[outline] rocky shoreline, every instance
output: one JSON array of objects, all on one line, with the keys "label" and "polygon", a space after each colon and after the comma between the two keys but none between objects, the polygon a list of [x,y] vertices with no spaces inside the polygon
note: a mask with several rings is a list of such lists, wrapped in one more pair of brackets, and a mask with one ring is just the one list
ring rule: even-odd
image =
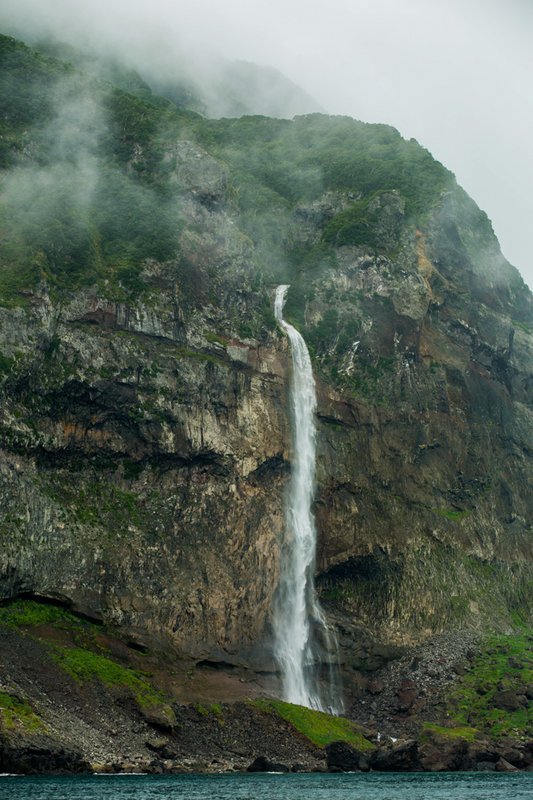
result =
[{"label": "rocky shoreline", "polygon": [[[533,744],[526,731],[496,735],[488,729],[459,723],[445,709],[451,689],[476,670],[482,645],[472,633],[440,636],[408,650],[379,670],[346,676],[354,695],[346,720],[273,700],[272,678],[222,665],[180,664],[164,656],[147,652],[58,607],[20,600],[1,609],[0,630],[0,772],[30,774],[112,772],[169,773],[271,771],[430,771],[485,770],[506,771],[533,770]],[[495,700],[519,707],[531,697],[531,684],[512,685],[512,668],[524,681],[529,673],[527,652],[522,656],[507,656],[506,690],[496,687]],[[500,658],[497,648],[491,648],[489,658]]]},{"label": "rocky shoreline", "polygon": [[[260,744],[242,747],[242,729],[227,749],[214,748],[209,755],[202,745],[185,755],[180,744],[172,737],[153,738],[145,742],[146,748],[152,751],[151,756],[141,754],[95,763],[87,761],[80,752],[64,746],[56,740],[43,736],[28,740],[20,737],[7,740],[4,735],[0,736],[0,772],[14,774],[144,773],[153,774],[225,773],[230,772],[410,772],[483,771],[509,772],[533,771],[533,743],[492,742],[485,738],[472,742],[443,736],[438,733],[426,734],[422,739],[404,739],[379,743],[369,752],[359,751],[343,741],[331,742],[323,751],[304,745],[296,734],[289,733],[276,723],[271,731],[261,730]],[[273,736],[287,739],[282,745],[273,745]],[[257,755],[251,760],[254,752],[266,752],[270,755]]]}]

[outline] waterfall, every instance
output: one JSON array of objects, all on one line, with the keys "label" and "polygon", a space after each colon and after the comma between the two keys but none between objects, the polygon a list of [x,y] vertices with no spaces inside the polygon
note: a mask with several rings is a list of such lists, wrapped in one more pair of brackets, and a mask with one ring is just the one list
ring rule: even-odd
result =
[{"label": "waterfall", "polygon": [[[292,356],[291,408],[292,416],[292,470],[286,506],[284,543],[282,547],[280,583],[274,609],[275,656],[281,668],[283,698],[289,702],[317,709],[338,713],[343,708],[336,677],[338,670],[336,664],[336,639],[326,622],[315,592],[314,577],[316,546],[316,530],[312,510],[315,476],[316,437],[314,419],[316,396],[311,361],[305,341],[298,331],[283,319],[283,308],[289,285],[277,286],[274,309],[276,320],[289,338]],[[320,689],[319,672],[323,661],[329,664],[326,688]]]}]

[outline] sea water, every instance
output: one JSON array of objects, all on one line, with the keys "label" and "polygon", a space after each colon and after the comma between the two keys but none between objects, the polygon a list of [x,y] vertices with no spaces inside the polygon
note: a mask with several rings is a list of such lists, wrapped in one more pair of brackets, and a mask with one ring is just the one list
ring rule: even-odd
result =
[{"label": "sea water", "polygon": [[152,776],[142,775],[62,776],[55,777],[41,776],[0,777],[0,800],[268,800],[533,800],[533,773],[463,773],[368,773],[346,774],[245,774]]}]

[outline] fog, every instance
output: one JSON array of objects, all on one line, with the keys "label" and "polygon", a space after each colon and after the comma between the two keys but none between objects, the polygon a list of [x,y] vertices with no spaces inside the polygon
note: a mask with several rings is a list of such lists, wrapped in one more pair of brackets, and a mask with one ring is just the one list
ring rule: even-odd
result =
[{"label": "fog", "polygon": [[39,38],[50,34],[75,45],[117,55],[138,66],[143,74],[162,77],[185,69],[204,73],[214,57],[245,60],[277,68],[315,99],[318,108],[368,121],[394,124],[406,138],[414,137],[455,173],[459,182],[490,216],[506,257],[518,267],[527,282],[533,287],[533,259],[531,255],[529,224],[533,217],[533,159],[531,155],[531,131],[533,127],[533,47],[533,3],[527,0],[332,0],[328,3],[312,0],[228,0],[224,4],[209,0],[120,0],[2,0],[0,26],[5,32]]}]

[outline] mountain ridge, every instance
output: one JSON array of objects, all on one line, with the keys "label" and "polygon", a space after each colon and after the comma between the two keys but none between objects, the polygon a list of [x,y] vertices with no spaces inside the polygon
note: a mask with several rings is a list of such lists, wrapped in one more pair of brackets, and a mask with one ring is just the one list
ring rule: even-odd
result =
[{"label": "mountain ridge", "polygon": [[286,120],[255,116],[212,121],[163,101],[137,98],[5,37],[0,40],[2,115],[0,246],[1,489],[5,510],[1,524],[0,595],[6,602],[23,595],[61,601],[129,641],[195,668],[202,664],[247,670],[250,676],[275,671],[270,644],[272,599],[278,579],[284,491],[291,466],[287,344],[275,324],[271,305],[276,284],[291,284],[285,314],[304,336],[311,352],[318,391],[318,450],[315,513],[319,535],[317,585],[329,619],[337,627],[348,702],[358,702],[366,677],[410,647],[459,628],[476,635],[517,632],[531,620],[531,327],[531,296],[516,270],[503,258],[489,220],[431,154],[390,127],[313,114]]}]

